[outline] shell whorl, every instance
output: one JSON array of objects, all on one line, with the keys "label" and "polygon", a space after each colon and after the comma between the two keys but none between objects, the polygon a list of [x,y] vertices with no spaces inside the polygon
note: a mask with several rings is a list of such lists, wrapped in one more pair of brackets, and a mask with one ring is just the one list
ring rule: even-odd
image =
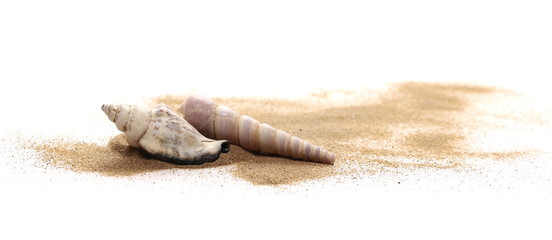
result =
[{"label": "shell whorl", "polygon": [[151,110],[148,106],[142,105],[113,104],[112,104],[102,104],[102,109],[109,119],[116,124],[118,130],[124,132],[127,138],[129,145],[134,147],[138,147],[138,142],[145,133],[148,128],[151,116]]},{"label": "shell whorl", "polygon": [[182,112],[185,119],[202,134],[209,138],[227,140],[233,144],[239,145],[247,150],[266,153],[267,154],[275,154],[301,160],[333,164],[335,160],[335,154],[332,153],[281,130],[279,130],[265,123],[262,123],[246,115],[242,115],[236,111],[226,106],[218,105],[208,98],[201,96],[193,95],[186,98],[178,110]]}]

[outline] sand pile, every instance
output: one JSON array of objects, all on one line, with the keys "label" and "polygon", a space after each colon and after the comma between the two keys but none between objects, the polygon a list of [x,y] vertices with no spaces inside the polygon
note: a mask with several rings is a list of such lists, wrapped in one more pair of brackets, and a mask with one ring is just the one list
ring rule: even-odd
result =
[{"label": "sand pile", "polygon": [[[232,166],[234,176],[256,184],[287,184],[339,175],[372,174],[377,171],[399,168],[458,168],[469,165],[468,160],[487,159],[503,160],[516,158],[531,152],[527,149],[518,148],[496,151],[492,147],[474,148],[472,142],[472,136],[497,130],[497,126],[490,124],[498,119],[506,119],[506,124],[498,128],[500,132],[513,126],[526,125],[524,113],[513,109],[507,109],[508,114],[498,111],[488,111],[498,102],[519,97],[510,92],[490,87],[464,85],[408,82],[394,85],[382,92],[321,92],[302,99],[289,100],[264,98],[214,98],[216,102],[230,107],[236,110],[336,153],[337,159],[335,166],[291,160],[284,158],[251,153],[233,145],[230,152],[215,162],[197,166],[179,166],[148,158],[138,150],[128,146],[123,134],[112,137],[105,146],[82,142],[70,142],[55,140],[32,145],[49,164],[81,172],[96,172],[107,175],[124,176],[165,169],[181,169],[214,168],[221,166]],[[151,100],[155,103],[164,103],[176,110],[184,96],[161,96]],[[342,96],[338,102],[336,95]]]}]

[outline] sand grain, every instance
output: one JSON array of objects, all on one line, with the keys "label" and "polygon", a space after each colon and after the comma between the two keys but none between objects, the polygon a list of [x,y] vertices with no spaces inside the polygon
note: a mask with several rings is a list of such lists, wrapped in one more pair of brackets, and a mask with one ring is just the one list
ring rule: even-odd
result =
[{"label": "sand grain", "polygon": [[[213,168],[225,165],[234,166],[232,175],[255,184],[271,185],[288,184],[340,175],[369,174],[386,169],[403,168],[457,168],[465,165],[467,159],[512,159],[528,153],[528,149],[511,149],[507,151],[496,151],[491,147],[481,150],[469,149],[470,135],[475,132],[487,131],[492,133],[493,129],[485,126],[481,112],[473,110],[475,106],[483,106],[498,96],[517,97],[504,90],[479,86],[414,82],[395,84],[375,98],[372,92],[336,92],[349,97],[349,101],[338,103],[332,100],[332,92],[322,92],[303,99],[287,99],[214,98],[217,103],[228,106],[240,112],[325,148],[337,154],[337,160],[335,166],[286,159],[279,157],[251,153],[233,145],[231,151],[215,162],[197,166],[178,166],[148,158],[139,151],[127,145],[123,134],[113,137],[105,146],[80,142],[50,141],[33,145],[48,163],[76,171],[101,173],[107,175],[123,176],[174,168],[178,169]],[[184,96],[161,96],[152,100],[153,103],[164,103],[176,110]],[[524,114],[512,108],[508,117]],[[510,121],[509,125],[524,124],[518,121]]]}]

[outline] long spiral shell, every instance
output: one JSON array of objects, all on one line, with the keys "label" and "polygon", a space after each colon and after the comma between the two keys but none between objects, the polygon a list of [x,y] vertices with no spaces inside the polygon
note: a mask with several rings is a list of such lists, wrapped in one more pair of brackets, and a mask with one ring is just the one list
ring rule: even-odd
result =
[{"label": "long spiral shell", "polygon": [[335,160],[335,154],[321,148],[269,125],[258,121],[246,115],[242,115],[236,111],[226,106],[218,105],[208,98],[196,95],[193,95],[186,98],[178,110],[182,112],[185,119],[201,133],[209,138],[227,140],[231,143],[238,145],[247,150],[271,154],[275,154],[296,159],[330,164],[334,164]]},{"label": "long spiral shell", "polygon": [[130,146],[141,148],[157,158],[179,164],[200,164],[214,161],[219,158],[220,152],[225,153],[229,151],[229,143],[226,141],[217,141],[206,138],[180,116],[165,105],[161,104],[152,108],[145,105],[105,104],[102,109],[109,119],[114,122],[119,130],[125,133],[128,142]]}]

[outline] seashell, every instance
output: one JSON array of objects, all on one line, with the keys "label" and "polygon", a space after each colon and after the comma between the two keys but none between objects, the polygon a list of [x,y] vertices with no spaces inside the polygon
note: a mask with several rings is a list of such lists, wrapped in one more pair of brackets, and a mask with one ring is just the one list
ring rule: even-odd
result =
[{"label": "seashell", "polygon": [[183,113],[184,119],[197,129],[200,133],[210,138],[228,140],[230,143],[238,145],[247,150],[270,154],[274,154],[301,160],[332,164],[335,162],[335,154],[321,148],[283,131],[276,129],[268,124],[262,123],[248,116],[242,115],[236,111],[224,106],[215,104],[212,100],[202,96],[193,95],[186,98],[178,110]]},{"label": "seashell", "polygon": [[145,105],[133,105],[119,104],[115,105],[105,104],[101,107],[110,120],[114,122],[119,130],[125,133],[128,142],[130,146],[142,148],[151,155],[160,159],[178,164],[200,164],[217,160],[221,153],[228,153],[230,145],[226,140],[214,140],[206,138],[202,135],[191,125],[178,114],[163,104],[158,105],[152,108]]}]

